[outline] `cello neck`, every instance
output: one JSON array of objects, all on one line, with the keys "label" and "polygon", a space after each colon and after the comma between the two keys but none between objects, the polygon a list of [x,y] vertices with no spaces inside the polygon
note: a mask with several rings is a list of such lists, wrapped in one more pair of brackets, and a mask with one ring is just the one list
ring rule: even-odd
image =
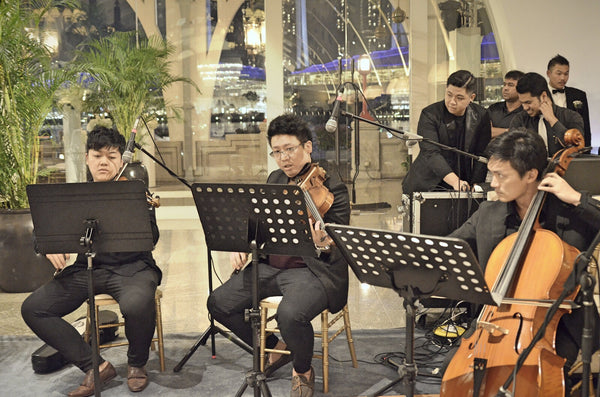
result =
[{"label": "cello neck", "polygon": [[547,193],[542,191],[538,191],[531,202],[519,228],[517,237],[513,246],[492,288],[492,294],[496,303],[501,302],[507,294],[511,286],[515,274],[520,265],[523,261],[528,251],[539,216],[547,195]]}]

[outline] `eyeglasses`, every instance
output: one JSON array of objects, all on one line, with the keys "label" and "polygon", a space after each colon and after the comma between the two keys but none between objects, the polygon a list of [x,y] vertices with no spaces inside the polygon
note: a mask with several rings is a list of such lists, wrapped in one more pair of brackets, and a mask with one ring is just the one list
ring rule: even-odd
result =
[{"label": "eyeglasses", "polygon": [[303,145],[302,143],[295,146],[289,147],[282,150],[273,151],[269,153],[270,156],[276,159],[280,159],[284,154],[288,157],[290,157],[295,153],[298,148],[299,147]]}]

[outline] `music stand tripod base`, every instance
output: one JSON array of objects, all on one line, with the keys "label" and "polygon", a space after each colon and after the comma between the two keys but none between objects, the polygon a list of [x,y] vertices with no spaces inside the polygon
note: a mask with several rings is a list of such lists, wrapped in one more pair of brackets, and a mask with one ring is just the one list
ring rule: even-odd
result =
[{"label": "music stand tripod base", "polygon": [[362,283],[393,289],[403,298],[406,311],[406,331],[405,360],[399,367],[399,378],[376,392],[375,397],[402,381],[407,385],[406,396],[413,397],[417,370],[414,360],[414,330],[415,304],[418,299],[434,296],[444,298],[495,305],[477,260],[470,247],[465,241],[454,238],[411,234],[371,229],[363,229],[341,225],[327,225],[326,230],[335,242],[357,277]]}]

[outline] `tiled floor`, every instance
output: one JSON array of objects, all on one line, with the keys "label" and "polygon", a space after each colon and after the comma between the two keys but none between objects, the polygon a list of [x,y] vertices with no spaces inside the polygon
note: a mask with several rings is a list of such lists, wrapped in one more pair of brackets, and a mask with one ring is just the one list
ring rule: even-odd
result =
[{"label": "tiled floor", "polygon": [[[164,333],[200,333],[206,329],[209,323],[206,304],[209,288],[208,283],[207,252],[202,229],[190,191],[177,185],[159,187],[155,191],[161,198],[162,206],[156,210],[161,236],[154,255],[164,274],[161,288],[164,294],[162,301]],[[399,211],[401,191],[400,180],[371,181],[358,179],[356,186],[356,206],[352,213],[351,222],[355,226],[398,231],[403,228],[403,213]],[[404,326],[404,312],[401,299],[393,290],[361,284],[349,268],[351,282],[348,302],[353,329],[378,329]],[[20,316],[20,305],[28,293],[13,294],[0,293],[0,335],[13,335],[32,334]],[[218,286],[231,272],[227,252],[212,252],[214,264],[213,286]],[[390,203],[390,208],[378,210],[363,210],[367,205],[381,202]],[[82,307],[67,317],[71,322],[85,313],[86,308]]]}]

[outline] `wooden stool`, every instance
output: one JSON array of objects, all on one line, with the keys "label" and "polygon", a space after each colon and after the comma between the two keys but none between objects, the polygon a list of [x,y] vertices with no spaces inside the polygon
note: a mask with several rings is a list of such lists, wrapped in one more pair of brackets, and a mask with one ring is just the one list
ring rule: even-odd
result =
[{"label": "wooden stool", "polygon": [[[152,338],[151,349],[156,351],[155,342],[158,344],[158,350],[161,372],[165,372],[164,348],[162,322],[161,304],[162,292],[161,290],[157,289],[155,295],[156,321],[156,337]],[[112,305],[118,305],[117,301],[107,294],[100,294],[95,296],[95,316],[98,321],[99,317],[99,309],[101,306]],[[124,321],[119,321],[121,322],[110,324],[105,324],[99,325],[97,322],[95,332],[99,342],[100,339],[99,335],[100,329],[124,326]],[[89,342],[91,335],[90,312],[90,308],[88,303],[85,335],[84,336],[85,340]],[[99,344],[99,349],[102,348],[128,345],[127,339],[123,342],[112,342],[103,344]]]},{"label": "wooden stool", "polygon": [[[346,306],[329,322],[329,310],[324,310],[321,314],[321,328],[320,332],[315,332],[315,337],[321,338],[321,354],[316,354],[312,357],[321,359],[323,368],[323,392],[328,393],[329,389],[328,380],[329,358],[329,344],[339,335],[343,332],[345,332],[353,367],[357,369],[358,365],[351,330],[348,307]],[[261,371],[264,371],[265,363],[265,353],[269,352],[281,354],[291,354],[290,350],[279,350],[266,348],[266,339],[267,333],[279,332],[278,328],[267,328],[268,323],[275,318],[276,315],[268,316],[269,309],[277,309],[282,298],[281,296],[273,296],[261,300],[259,305],[260,313],[260,365]],[[330,336],[329,333],[330,328],[342,317],[344,321],[343,326]]]}]

